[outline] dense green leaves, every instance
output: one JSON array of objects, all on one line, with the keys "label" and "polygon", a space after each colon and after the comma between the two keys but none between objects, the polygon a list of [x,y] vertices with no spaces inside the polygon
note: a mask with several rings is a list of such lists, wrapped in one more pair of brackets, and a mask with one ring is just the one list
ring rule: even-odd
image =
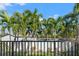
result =
[{"label": "dense green leaves", "polygon": [[[41,37],[56,38],[75,38],[75,37],[77,34],[76,30],[77,28],[78,23],[77,25],[78,21],[77,23],[78,19],[78,17],[77,17],[79,10],[79,4],[75,4],[73,12],[68,14],[64,16],[61,16],[56,19],[55,19],[52,17],[51,17],[47,19],[43,18],[42,14],[39,14],[37,9],[36,8],[33,12],[29,10],[26,10],[22,13],[21,13],[17,11],[11,16],[8,15],[6,11],[0,11],[0,24],[2,27],[4,22],[8,23],[7,24],[4,28],[3,26],[2,29],[4,32],[6,28],[9,32],[9,34],[12,34],[10,32],[13,32],[13,35],[18,36],[20,35],[21,36],[24,38],[28,36],[26,35],[30,32],[27,32],[31,30],[31,33],[34,38],[34,36],[37,37]],[[42,18],[42,20],[39,19]]]}]

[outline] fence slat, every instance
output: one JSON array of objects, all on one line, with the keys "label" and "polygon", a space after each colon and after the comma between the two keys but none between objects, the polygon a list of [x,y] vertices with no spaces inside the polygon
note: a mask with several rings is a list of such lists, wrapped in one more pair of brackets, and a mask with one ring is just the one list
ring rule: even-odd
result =
[{"label": "fence slat", "polygon": [[2,41],[1,43],[1,57],[2,55]]},{"label": "fence slat", "polygon": [[43,46],[44,50],[42,54],[43,54],[43,56],[47,55],[45,53],[45,43],[46,43],[48,42],[43,42],[44,48]]},{"label": "fence slat", "polygon": [[54,57],[56,54],[56,44],[55,46],[56,42],[54,40]]},{"label": "fence slat", "polygon": [[14,56],[14,42],[12,42],[12,56]]}]

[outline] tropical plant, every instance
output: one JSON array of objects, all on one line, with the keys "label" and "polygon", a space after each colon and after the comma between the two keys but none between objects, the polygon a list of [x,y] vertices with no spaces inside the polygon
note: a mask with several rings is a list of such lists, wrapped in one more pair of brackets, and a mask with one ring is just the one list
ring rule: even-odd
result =
[{"label": "tropical plant", "polygon": [[[78,23],[79,9],[79,4],[75,4],[74,8],[72,12],[63,16],[60,16],[56,19],[55,19],[52,17],[50,17],[46,19],[42,17],[42,14],[39,14],[37,9],[36,8],[33,12],[29,10],[26,10],[22,13],[21,13],[17,11],[11,16],[10,17],[6,11],[0,11],[0,23],[2,27],[3,32],[5,32],[6,28],[8,31],[10,35],[12,30],[13,34],[14,36],[15,34],[15,39],[16,41],[16,36],[18,41],[18,37],[21,36],[24,38],[26,38],[27,33],[25,33],[31,30],[32,37],[33,36],[38,37],[36,36],[51,38],[65,38],[63,37],[68,38],[75,38],[77,36],[78,39]],[[40,20],[41,17],[43,20]],[[6,24],[4,27],[3,24]]]},{"label": "tropical plant", "polygon": [[79,34],[79,30],[78,32],[79,28],[79,20],[78,22],[79,16],[79,3],[77,3],[74,5],[73,12],[74,13],[76,17],[75,16],[76,20],[76,32],[77,34],[76,37],[77,35],[76,39],[77,41]]},{"label": "tropical plant", "polygon": [[[2,30],[4,33],[6,28],[9,32],[10,35],[11,33],[11,30],[10,32],[11,26],[10,17],[6,11],[0,11],[0,16],[1,20],[0,21],[2,26]],[[10,36],[10,41],[11,39],[11,35]]]}]

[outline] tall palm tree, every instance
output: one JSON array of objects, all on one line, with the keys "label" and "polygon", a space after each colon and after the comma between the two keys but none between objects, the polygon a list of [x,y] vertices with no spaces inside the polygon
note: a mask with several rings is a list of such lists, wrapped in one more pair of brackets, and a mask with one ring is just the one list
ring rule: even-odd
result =
[{"label": "tall palm tree", "polygon": [[76,35],[75,31],[76,27],[75,29],[76,25],[76,18],[74,13],[70,13],[66,15],[65,14],[64,20],[65,20],[66,32],[67,38],[71,37],[75,37],[75,33]]},{"label": "tall palm tree", "polygon": [[44,29],[44,34],[47,36],[45,37],[50,37],[48,36],[53,37],[54,37],[55,29],[56,24],[56,20],[53,18],[49,18],[47,19],[43,19],[42,21],[42,25]]},{"label": "tall palm tree", "polygon": [[51,39],[53,35],[54,38],[55,35],[53,34],[57,31],[55,31],[56,21],[54,18],[49,18],[47,19],[48,25],[48,33],[46,33],[51,35]]},{"label": "tall palm tree", "polygon": [[[17,37],[17,41],[20,33],[20,32],[22,20],[22,14],[16,11],[11,17],[12,29],[15,36],[15,41],[16,39],[16,35]],[[23,25],[23,24],[22,23],[22,25]]]},{"label": "tall palm tree", "polygon": [[58,39],[59,37],[64,38],[64,35],[63,35],[65,31],[65,28],[63,16],[62,18],[61,16],[57,18],[56,25],[56,31]]},{"label": "tall palm tree", "polygon": [[40,25],[40,19],[42,16],[42,14],[38,14],[38,10],[36,8],[32,14],[32,19],[30,20],[34,21],[32,23],[32,27],[31,27],[35,36],[37,36],[37,32],[40,28],[41,23]]},{"label": "tall palm tree", "polygon": [[29,10],[25,10],[22,14],[22,18],[21,27],[20,31],[21,29],[21,33],[25,38],[27,34],[26,32],[30,31],[31,27],[32,26],[30,26],[32,22],[31,18],[32,12]]},{"label": "tall palm tree", "polygon": [[32,31],[33,35],[36,35],[38,30],[40,26],[40,22],[39,18],[43,16],[42,15],[37,13],[37,9],[35,9],[34,12],[32,12],[29,10],[25,10],[23,13],[23,14],[25,21],[23,22],[26,22],[27,27],[29,27]]},{"label": "tall palm tree", "polygon": [[76,34],[77,38],[75,39],[78,39],[79,33],[78,29],[79,31],[78,25],[79,27],[79,20],[78,22],[79,16],[79,3],[76,3],[73,9],[73,13],[77,15],[75,15],[76,17],[76,29],[77,33],[76,31],[77,35]]},{"label": "tall palm tree", "polygon": [[[0,11],[0,17],[3,19],[1,20],[2,22],[1,26],[2,25],[4,24],[4,26],[2,26],[2,30],[6,31],[4,30],[7,28],[9,32],[10,35],[11,33],[11,30],[10,32],[11,26],[10,17],[6,11]],[[10,36],[10,41],[11,39],[11,35]]]},{"label": "tall palm tree", "polygon": [[47,31],[48,25],[47,19],[43,19],[42,21],[42,25],[44,37],[47,37],[48,29]]},{"label": "tall palm tree", "polygon": [[73,12],[77,14],[79,13],[79,3],[77,3],[74,5]]}]

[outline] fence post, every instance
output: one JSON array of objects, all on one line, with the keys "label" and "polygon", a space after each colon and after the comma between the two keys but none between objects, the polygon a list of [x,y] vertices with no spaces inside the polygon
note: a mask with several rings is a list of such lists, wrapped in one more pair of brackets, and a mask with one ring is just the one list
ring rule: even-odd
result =
[{"label": "fence post", "polygon": [[3,52],[2,47],[2,42],[0,42],[0,56],[2,56],[2,50]]},{"label": "fence post", "polygon": [[56,42],[54,40],[54,56],[56,56]]},{"label": "fence post", "polygon": [[12,42],[12,56],[14,56],[14,42]]},{"label": "fence post", "polygon": [[75,44],[75,57],[76,55],[76,49],[77,51],[76,46],[76,41]]}]

